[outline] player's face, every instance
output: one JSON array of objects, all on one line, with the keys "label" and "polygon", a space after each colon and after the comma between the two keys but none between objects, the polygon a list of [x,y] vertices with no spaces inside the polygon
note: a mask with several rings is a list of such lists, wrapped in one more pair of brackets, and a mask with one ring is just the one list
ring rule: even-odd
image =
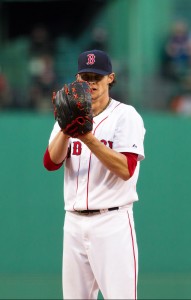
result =
[{"label": "player's face", "polygon": [[108,75],[102,75],[94,73],[82,73],[77,75],[80,76],[77,78],[86,81],[89,83],[91,89],[92,99],[93,102],[97,100],[104,100],[106,97],[106,100],[108,100],[109,88],[109,83],[111,83],[114,79],[114,73],[112,73]]}]

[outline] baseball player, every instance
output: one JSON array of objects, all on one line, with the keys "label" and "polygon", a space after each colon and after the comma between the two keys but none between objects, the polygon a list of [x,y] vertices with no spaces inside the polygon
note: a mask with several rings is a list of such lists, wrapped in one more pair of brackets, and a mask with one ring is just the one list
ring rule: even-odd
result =
[{"label": "baseball player", "polygon": [[56,120],[50,136],[49,143],[44,155],[44,166],[50,171],[54,171],[64,165],[64,195],[65,211],[63,253],[63,299],[97,299],[99,290],[105,299],[137,299],[138,257],[138,252],[133,214],[133,203],[139,200],[136,188],[139,173],[140,161],[144,159],[144,140],[145,130],[142,118],[135,108],[111,98],[109,93],[110,89],[115,82],[115,74],[112,69],[111,61],[107,53],[100,50],[85,51],[79,55],[78,62],[77,81],[87,81],[91,89],[91,96],[93,116],[93,125],[92,130],[75,138],[63,132]]}]

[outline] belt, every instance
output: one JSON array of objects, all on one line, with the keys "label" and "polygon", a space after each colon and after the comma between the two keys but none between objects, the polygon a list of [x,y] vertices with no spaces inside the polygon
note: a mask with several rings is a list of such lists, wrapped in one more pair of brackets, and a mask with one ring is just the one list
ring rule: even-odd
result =
[{"label": "belt", "polygon": [[76,213],[83,214],[87,214],[100,213],[110,211],[117,210],[120,208],[118,207],[112,207],[112,208],[97,210],[83,210],[79,211],[75,210],[74,212]]}]

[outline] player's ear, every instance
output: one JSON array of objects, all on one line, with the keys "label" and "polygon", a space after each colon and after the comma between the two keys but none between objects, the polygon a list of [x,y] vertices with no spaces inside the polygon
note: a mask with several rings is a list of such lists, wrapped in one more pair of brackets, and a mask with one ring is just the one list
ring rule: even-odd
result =
[{"label": "player's ear", "polygon": [[108,75],[108,84],[112,83],[113,82],[115,77],[115,73],[112,73]]},{"label": "player's ear", "polygon": [[76,81],[82,81],[80,74],[76,74]]}]

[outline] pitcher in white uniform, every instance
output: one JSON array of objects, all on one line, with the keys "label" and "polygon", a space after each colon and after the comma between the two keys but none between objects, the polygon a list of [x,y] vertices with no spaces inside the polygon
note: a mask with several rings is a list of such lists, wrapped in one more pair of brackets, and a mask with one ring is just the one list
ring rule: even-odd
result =
[{"label": "pitcher in white uniform", "polygon": [[137,299],[138,265],[138,251],[133,213],[133,203],[139,199],[136,188],[139,173],[140,161],[144,159],[144,142],[145,130],[142,118],[135,108],[110,97],[110,89],[115,82],[115,74],[112,69],[111,61],[107,53],[100,50],[91,50],[80,54],[78,60],[77,80],[86,80],[90,85],[92,98],[93,122],[93,131],[81,136],[76,139],[64,134],[56,121],[51,133],[48,146],[44,155],[44,165],[47,170],[52,171],[56,170],[63,166],[64,174],[64,203],[65,213],[63,247],[63,299],[97,299],[100,289],[104,299]]}]

